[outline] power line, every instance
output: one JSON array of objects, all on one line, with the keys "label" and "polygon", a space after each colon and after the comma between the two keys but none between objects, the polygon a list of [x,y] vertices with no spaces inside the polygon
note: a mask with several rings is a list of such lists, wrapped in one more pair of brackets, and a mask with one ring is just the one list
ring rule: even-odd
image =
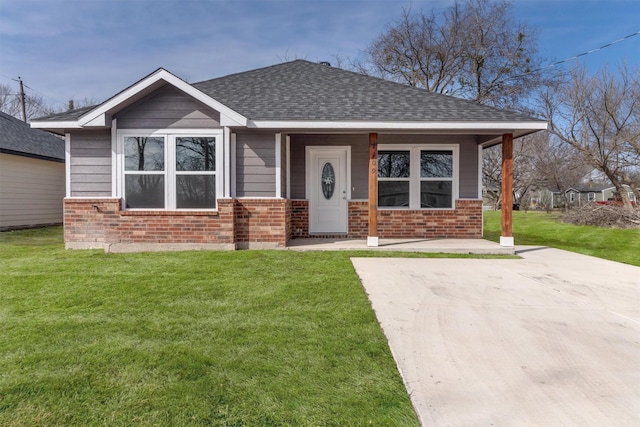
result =
[{"label": "power line", "polygon": [[602,46],[579,54],[551,64],[545,68],[553,67],[557,65],[571,61],[583,56],[585,56],[599,51],[609,47],[613,45],[635,36],[640,35],[640,31],[636,31],[638,32],[633,33],[621,38],[606,44]]},{"label": "power line", "polygon": [[543,67],[520,74],[516,76],[508,77],[507,80],[515,79],[552,68],[556,66],[579,58],[599,51],[638,35],[640,35],[640,31],[636,32],[628,35],[599,47],[573,56],[560,61],[555,62]]}]

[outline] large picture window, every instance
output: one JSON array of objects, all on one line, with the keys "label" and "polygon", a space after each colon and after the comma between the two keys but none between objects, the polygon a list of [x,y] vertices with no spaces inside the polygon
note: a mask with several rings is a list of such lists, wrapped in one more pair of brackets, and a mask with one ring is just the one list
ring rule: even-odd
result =
[{"label": "large picture window", "polygon": [[378,153],[378,207],[417,209],[421,208],[442,209],[452,209],[456,193],[456,181],[457,147],[435,147],[422,145],[388,149],[394,146],[381,146]]},{"label": "large picture window", "polygon": [[215,152],[219,149],[220,135],[155,135],[150,136],[136,135],[126,135],[122,137],[123,169],[124,176],[122,193],[127,209],[216,209],[218,170],[218,157]]}]

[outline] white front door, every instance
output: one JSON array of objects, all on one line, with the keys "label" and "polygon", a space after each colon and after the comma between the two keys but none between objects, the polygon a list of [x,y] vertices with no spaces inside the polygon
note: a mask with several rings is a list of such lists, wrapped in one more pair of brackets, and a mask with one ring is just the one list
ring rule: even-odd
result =
[{"label": "white front door", "polygon": [[348,172],[348,166],[350,147],[306,147],[306,192],[309,203],[309,233],[348,233],[348,199],[350,195]]}]

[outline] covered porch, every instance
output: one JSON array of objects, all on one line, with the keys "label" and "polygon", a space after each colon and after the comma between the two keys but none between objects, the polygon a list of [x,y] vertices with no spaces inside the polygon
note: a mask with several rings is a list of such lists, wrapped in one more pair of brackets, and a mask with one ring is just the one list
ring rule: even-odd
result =
[{"label": "covered porch", "polygon": [[[377,247],[404,239],[408,242],[428,242],[427,247],[447,239],[458,240],[462,253],[468,242],[482,238],[482,151],[485,145],[503,144],[503,177],[502,232],[500,244],[512,253],[514,244],[511,227],[512,163],[513,140],[514,134],[476,129],[466,131],[432,132],[391,132],[347,133],[339,132],[278,134],[275,140],[284,146],[282,163],[277,161],[277,154],[281,151],[276,144],[276,164],[281,163],[282,193],[292,206],[287,246],[308,246],[297,242],[330,238],[337,242],[344,242],[351,238],[356,246],[359,239],[365,239],[367,247]],[[384,176],[382,162],[390,163],[389,156],[403,157],[407,159],[398,163],[411,171]],[[406,182],[406,194],[400,189],[389,192],[387,183],[399,188]],[[323,184],[327,168],[330,172],[329,186]],[[426,164],[424,158],[439,161],[440,165]],[[440,194],[431,183],[446,189]]]}]

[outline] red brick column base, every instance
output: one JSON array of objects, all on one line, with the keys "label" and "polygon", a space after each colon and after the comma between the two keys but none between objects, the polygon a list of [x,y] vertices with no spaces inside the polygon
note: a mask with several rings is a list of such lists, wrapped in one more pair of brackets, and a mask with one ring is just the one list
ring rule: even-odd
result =
[{"label": "red brick column base", "polygon": [[235,241],[240,249],[252,248],[259,249],[266,248],[285,247],[289,234],[287,225],[288,221],[288,201],[284,199],[236,199],[234,204],[235,212]]}]

